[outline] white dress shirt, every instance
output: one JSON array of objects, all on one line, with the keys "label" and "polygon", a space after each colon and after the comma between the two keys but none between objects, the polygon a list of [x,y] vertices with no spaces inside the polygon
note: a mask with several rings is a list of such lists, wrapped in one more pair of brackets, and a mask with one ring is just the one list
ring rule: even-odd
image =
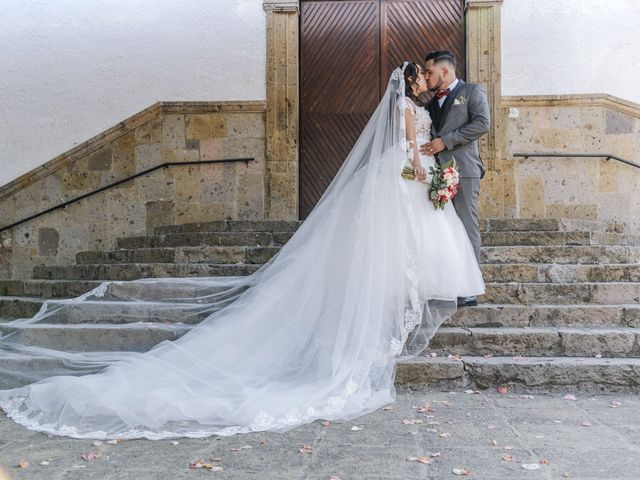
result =
[{"label": "white dress shirt", "polygon": [[[458,81],[457,77],[447,88],[451,89],[450,90],[451,92],[455,88],[458,82]],[[440,107],[442,107],[443,104],[447,97],[448,96],[444,96],[440,98],[439,97],[438,102]],[[445,89],[442,90],[446,90],[446,87]]]}]

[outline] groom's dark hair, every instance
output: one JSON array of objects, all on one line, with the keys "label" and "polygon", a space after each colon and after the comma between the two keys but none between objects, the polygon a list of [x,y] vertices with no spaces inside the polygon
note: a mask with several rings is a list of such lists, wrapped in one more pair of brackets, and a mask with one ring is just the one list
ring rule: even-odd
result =
[{"label": "groom's dark hair", "polygon": [[443,62],[449,63],[455,70],[456,64],[455,54],[449,51],[431,51],[426,55],[425,60],[425,64],[431,60],[436,64]]}]

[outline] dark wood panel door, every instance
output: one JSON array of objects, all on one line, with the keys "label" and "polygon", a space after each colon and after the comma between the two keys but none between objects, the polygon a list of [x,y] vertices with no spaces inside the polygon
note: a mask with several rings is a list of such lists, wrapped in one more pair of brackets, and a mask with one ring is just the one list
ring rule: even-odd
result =
[{"label": "dark wood panel door", "polygon": [[302,0],[300,22],[300,49],[301,81],[299,201],[301,219],[306,218],[344,161],[377,105],[385,89],[392,70],[406,59],[422,63],[426,52],[433,49],[449,49],[456,53],[462,67],[460,74],[464,79],[464,49],[463,0]]}]

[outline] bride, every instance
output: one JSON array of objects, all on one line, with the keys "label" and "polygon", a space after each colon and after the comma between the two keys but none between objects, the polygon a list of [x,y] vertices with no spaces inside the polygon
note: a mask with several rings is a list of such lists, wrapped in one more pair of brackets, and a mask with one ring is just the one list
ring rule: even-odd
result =
[{"label": "bride", "polygon": [[[143,279],[129,282],[106,282],[79,298],[46,302],[37,316],[9,323],[14,327],[71,322],[89,302],[103,304],[103,321],[125,317],[134,305],[139,315],[126,328],[148,327],[149,318],[177,318],[176,329],[195,323],[188,333],[173,341],[165,340],[146,352],[72,352],[32,346],[20,327],[0,339],[0,354],[29,360],[30,369],[13,370],[0,366],[0,378],[14,377],[21,386],[0,390],[0,405],[8,417],[30,429],[80,439],[202,437],[256,431],[285,431],[317,419],[347,420],[359,417],[395,400],[394,375],[395,363],[422,354],[441,323],[455,311],[457,297],[484,294],[484,283],[470,243],[452,204],[437,211],[427,197],[427,170],[435,159],[419,154],[417,146],[430,140],[428,111],[415,105],[415,98],[427,89],[423,71],[415,64],[407,62],[393,71],[384,96],[346,160],[315,208],[280,252],[249,277]],[[419,181],[406,179],[400,175],[404,165],[413,165]]]}]

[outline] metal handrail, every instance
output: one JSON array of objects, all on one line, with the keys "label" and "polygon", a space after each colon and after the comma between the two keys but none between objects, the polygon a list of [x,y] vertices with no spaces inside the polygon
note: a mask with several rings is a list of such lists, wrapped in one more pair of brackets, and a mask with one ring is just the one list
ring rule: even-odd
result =
[{"label": "metal handrail", "polygon": [[556,157],[575,157],[582,158],[586,157],[593,158],[604,158],[608,160],[612,159],[631,166],[638,168],[640,168],[640,164],[638,164],[620,157],[611,154],[605,153],[514,153],[513,156],[516,157],[524,157],[525,159],[531,157],[545,157],[549,158]]},{"label": "metal handrail", "polygon": [[6,226],[0,227],[0,232],[7,230],[61,208],[65,208],[69,205],[91,196],[119,185],[162,168],[167,168],[173,166],[180,166],[238,162],[244,161],[248,165],[248,161],[254,161],[254,158],[240,158],[236,159],[208,160],[177,162],[166,162],[155,166],[92,191],[47,209]]}]

